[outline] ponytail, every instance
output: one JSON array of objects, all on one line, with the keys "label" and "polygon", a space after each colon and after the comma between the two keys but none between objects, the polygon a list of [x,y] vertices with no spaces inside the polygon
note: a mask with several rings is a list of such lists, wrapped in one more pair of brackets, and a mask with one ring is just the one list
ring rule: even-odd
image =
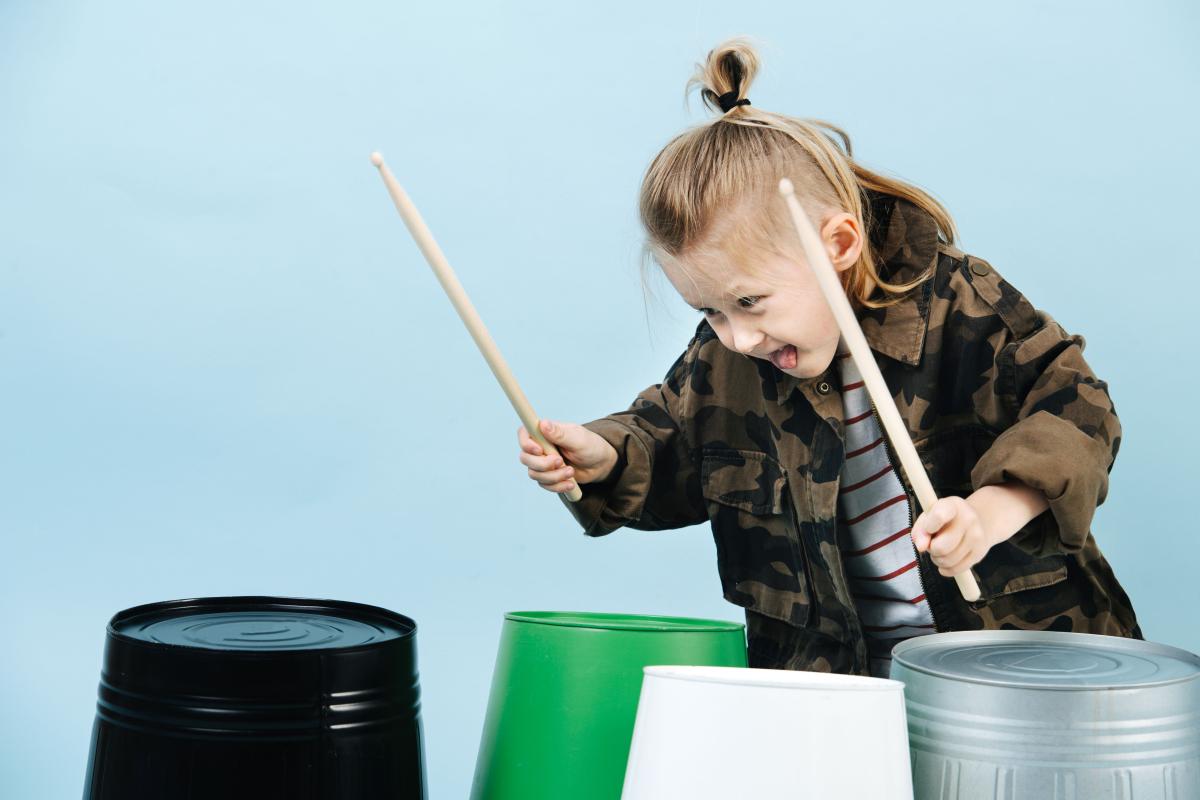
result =
[{"label": "ponytail", "polygon": [[[854,161],[850,139],[843,129],[827,122],[772,113],[749,104],[747,94],[761,63],[750,41],[740,38],[726,41],[711,51],[687,83],[686,93],[698,89],[703,104],[720,116],[675,137],[652,161],[643,180],[639,208],[650,256],[677,258],[695,250],[716,245],[715,239],[729,232],[728,216],[735,211],[761,211],[759,222],[739,220],[741,237],[756,235],[763,241],[781,234],[776,188],[781,177],[790,177],[810,215],[830,209],[841,209],[856,218],[865,234],[871,224],[868,193],[894,197],[912,203],[934,218],[941,241],[953,245],[957,231],[949,212],[925,190],[869,170]],[[891,305],[930,276],[928,271],[905,284],[890,283],[881,278],[877,254],[868,239],[856,263],[842,277],[850,300],[872,309]],[[876,286],[882,290],[882,298],[874,297]]]}]

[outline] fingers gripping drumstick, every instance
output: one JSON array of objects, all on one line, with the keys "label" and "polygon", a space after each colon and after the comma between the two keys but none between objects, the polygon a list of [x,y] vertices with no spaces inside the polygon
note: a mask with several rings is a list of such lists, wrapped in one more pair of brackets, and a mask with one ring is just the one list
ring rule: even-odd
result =
[{"label": "fingers gripping drumstick", "polygon": [[[882,421],[887,435],[916,494],[920,506],[927,510],[937,501],[937,497],[863,334],[840,282],[815,229],[795,196],[792,182],[786,178],[780,181],[780,191],[787,205],[807,259],[814,271],[821,289],[834,314],[844,339]],[[964,599],[974,603],[981,594],[970,570],[953,576]]]},{"label": "fingers gripping drumstick", "polygon": [[[414,205],[385,164],[382,155],[376,152],[371,155],[371,161],[379,170],[386,188],[407,228],[423,254],[529,434],[542,448],[547,455],[559,455],[557,448],[546,440],[540,431],[538,418],[440,248]],[[572,503],[582,498],[581,490],[577,482],[565,495]]]}]

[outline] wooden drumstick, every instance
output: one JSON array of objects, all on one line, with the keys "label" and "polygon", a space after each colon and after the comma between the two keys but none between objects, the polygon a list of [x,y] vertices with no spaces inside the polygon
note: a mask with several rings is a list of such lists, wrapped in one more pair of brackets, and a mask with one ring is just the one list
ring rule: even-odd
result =
[{"label": "wooden drumstick", "polygon": [[[817,278],[821,289],[836,319],[843,338],[847,344],[894,449],[923,509],[929,510],[938,499],[893,400],[833,266],[812,223],[797,200],[791,180],[780,180],[779,189],[787,205],[807,259]],[[968,570],[953,576],[963,597],[968,602],[979,600],[980,592],[972,573]]]},{"label": "wooden drumstick", "polygon": [[[375,151],[369,159],[378,168],[386,188],[407,228],[426,259],[528,433],[542,448],[547,455],[560,455],[556,447],[546,440],[540,432],[538,418],[451,267],[417,209],[385,164],[382,155]],[[563,495],[570,501],[575,503],[583,496],[577,480],[572,489]]]}]

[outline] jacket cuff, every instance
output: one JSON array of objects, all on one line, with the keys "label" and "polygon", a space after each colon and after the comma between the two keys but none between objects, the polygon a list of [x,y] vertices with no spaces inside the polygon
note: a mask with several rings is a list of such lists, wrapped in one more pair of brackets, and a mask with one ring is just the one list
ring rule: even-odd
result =
[{"label": "jacket cuff", "polygon": [[1025,530],[1026,534],[1014,534],[1014,543],[1035,554],[1054,552],[1078,553],[1087,541],[1091,521],[1096,508],[1106,497],[1111,452],[1107,447],[1069,422],[1046,411],[1040,411],[1022,420],[999,435],[973,468],[971,478],[974,489],[1011,481],[1018,481],[1040,491],[1046,496],[1057,527],[1057,541],[1052,540],[1054,526],[1032,523]]},{"label": "jacket cuff", "polygon": [[617,463],[609,477],[603,482],[581,485],[582,499],[573,503],[560,494],[560,498],[588,536],[602,536],[640,518],[649,491],[651,470],[649,449],[636,429],[610,418],[606,418],[586,423],[582,426],[605,439],[618,453]]}]

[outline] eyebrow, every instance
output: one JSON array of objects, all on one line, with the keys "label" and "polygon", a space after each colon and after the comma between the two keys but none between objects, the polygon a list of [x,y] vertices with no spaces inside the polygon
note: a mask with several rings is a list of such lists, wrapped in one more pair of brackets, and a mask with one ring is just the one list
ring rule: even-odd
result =
[{"label": "eyebrow", "polygon": [[[750,287],[740,281],[736,281],[725,290],[725,294],[736,299],[741,297],[756,296],[754,292],[747,291]],[[685,303],[695,310],[699,311],[700,309],[709,306],[700,306],[690,303],[685,298]]]}]

